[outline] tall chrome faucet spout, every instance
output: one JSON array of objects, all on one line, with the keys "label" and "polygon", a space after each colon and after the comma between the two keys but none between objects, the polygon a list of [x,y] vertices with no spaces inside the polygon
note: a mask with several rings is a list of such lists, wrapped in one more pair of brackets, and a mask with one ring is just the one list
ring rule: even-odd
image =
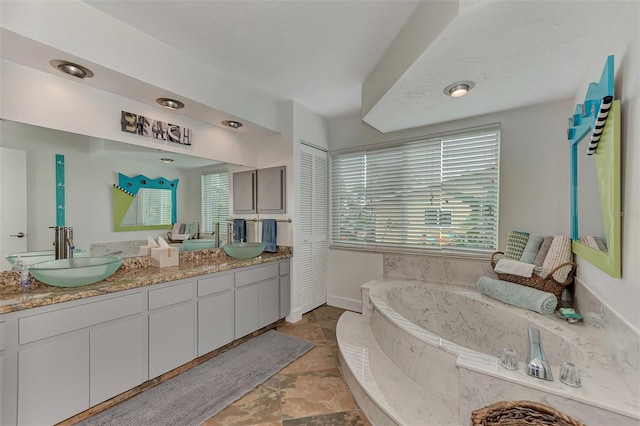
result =
[{"label": "tall chrome faucet spout", "polygon": [[534,328],[528,328],[529,346],[529,352],[525,369],[526,373],[531,376],[549,381],[553,380],[551,369],[547,361],[542,347],[539,330]]}]

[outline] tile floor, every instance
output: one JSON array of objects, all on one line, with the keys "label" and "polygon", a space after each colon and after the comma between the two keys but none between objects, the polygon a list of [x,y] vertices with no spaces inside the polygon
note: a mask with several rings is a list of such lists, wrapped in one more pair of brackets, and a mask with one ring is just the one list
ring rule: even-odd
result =
[{"label": "tile floor", "polygon": [[343,379],[338,367],[338,351],[335,333],[337,319],[345,310],[328,306],[323,306],[304,315],[302,320],[294,324],[285,323],[278,326],[277,330],[315,343],[316,347],[264,383],[203,424],[205,426],[231,425],[236,426],[367,426],[371,424],[355,403]]}]

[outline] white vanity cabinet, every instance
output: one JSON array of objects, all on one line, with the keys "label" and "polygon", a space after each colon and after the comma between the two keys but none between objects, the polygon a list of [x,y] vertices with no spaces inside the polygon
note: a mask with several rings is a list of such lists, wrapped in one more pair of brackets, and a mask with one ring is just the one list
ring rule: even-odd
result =
[{"label": "white vanity cabinet", "polygon": [[0,315],[0,424],[4,426],[55,424],[229,343],[274,322],[288,314],[288,286],[289,260],[281,260],[191,278],[8,313]]},{"label": "white vanity cabinet", "polygon": [[290,260],[279,262],[279,281],[280,303],[280,311],[279,318],[284,318],[290,315],[291,305],[291,297],[290,274]]},{"label": "white vanity cabinet", "polygon": [[198,312],[198,357],[234,341],[234,272],[228,272],[201,278],[197,280]]},{"label": "white vanity cabinet", "polygon": [[157,288],[149,291],[148,299],[149,305],[149,380],[186,363],[195,358],[196,332],[196,326],[194,292],[194,281],[162,284]]},{"label": "white vanity cabinet", "polygon": [[17,374],[17,425],[54,424],[88,408],[140,384],[145,381],[142,338],[143,326],[141,292],[98,301],[85,300],[62,309],[54,305],[34,310],[34,314],[22,316],[17,319],[18,331]]},{"label": "white vanity cabinet", "polygon": [[238,339],[272,323],[285,316],[281,315],[282,311],[289,310],[287,306],[282,306],[282,300],[287,301],[289,296],[281,294],[281,279],[284,278],[284,283],[288,284],[285,274],[289,275],[289,261],[256,266],[236,272],[235,277],[235,338]]}]

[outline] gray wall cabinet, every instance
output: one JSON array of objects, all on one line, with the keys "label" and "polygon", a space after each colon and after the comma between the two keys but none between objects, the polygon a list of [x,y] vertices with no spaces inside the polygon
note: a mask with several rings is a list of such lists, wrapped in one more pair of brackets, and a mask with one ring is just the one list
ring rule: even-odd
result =
[{"label": "gray wall cabinet", "polygon": [[198,277],[4,314],[0,318],[0,424],[9,426],[18,425],[55,424],[209,352],[276,321],[290,313],[289,260],[282,260]]},{"label": "gray wall cabinet", "polygon": [[240,172],[233,173],[233,179],[232,183],[233,187],[233,212],[241,214],[257,213],[257,203],[256,178],[257,174],[255,170],[250,171]]},{"label": "gray wall cabinet", "polygon": [[286,213],[286,166],[261,169],[257,170],[257,199],[258,213],[273,214],[282,214]]},{"label": "gray wall cabinet", "polygon": [[233,173],[233,212],[241,214],[253,214],[257,213],[270,214],[286,214],[286,166],[284,166]]}]

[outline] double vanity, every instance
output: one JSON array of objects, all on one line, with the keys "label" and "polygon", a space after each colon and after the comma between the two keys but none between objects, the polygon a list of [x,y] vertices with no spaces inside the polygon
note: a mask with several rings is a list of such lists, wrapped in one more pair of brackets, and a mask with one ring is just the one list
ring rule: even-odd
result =
[{"label": "double vanity", "polygon": [[217,249],[181,253],[179,266],[163,268],[151,267],[149,257],[126,258],[121,268],[107,279],[91,285],[72,288],[53,287],[36,282],[31,292],[22,294],[18,283],[11,280],[16,273],[3,273],[0,277],[0,408],[0,425],[54,424],[79,413],[263,328],[268,327],[290,313],[290,249],[280,247],[278,253],[265,253],[252,259],[233,259]]}]

